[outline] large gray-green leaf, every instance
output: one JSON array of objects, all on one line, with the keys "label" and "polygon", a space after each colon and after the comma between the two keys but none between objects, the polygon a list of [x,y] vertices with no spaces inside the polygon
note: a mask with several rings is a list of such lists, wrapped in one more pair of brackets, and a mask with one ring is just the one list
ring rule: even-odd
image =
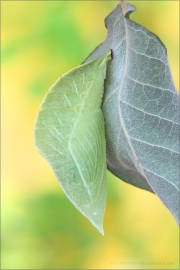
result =
[{"label": "large gray-green leaf", "polygon": [[104,90],[104,80],[106,73],[106,63],[110,56],[110,51],[99,60],[95,60],[73,69],[61,77],[51,88],[45,97],[41,105],[42,110],[38,114],[35,127],[35,143],[39,151],[52,167],[61,186],[69,199],[82,214],[87,217],[94,226],[103,234],[103,221],[106,202],[106,147],[105,140],[104,121],[101,107]]},{"label": "large gray-green leaf", "polygon": [[179,174],[179,109],[179,96],[174,86],[170,72],[166,54],[166,49],[158,37],[140,25],[134,22],[129,19],[129,14],[135,10],[134,6],[122,0],[106,19],[105,24],[108,30],[106,39],[85,61],[100,58],[108,49],[112,49],[114,59],[108,63],[103,104],[103,112],[105,120],[107,149],[107,159],[108,169],[121,179],[136,186],[156,193],[163,202],[170,210],[176,219],[179,220],[179,188],[178,184]]}]

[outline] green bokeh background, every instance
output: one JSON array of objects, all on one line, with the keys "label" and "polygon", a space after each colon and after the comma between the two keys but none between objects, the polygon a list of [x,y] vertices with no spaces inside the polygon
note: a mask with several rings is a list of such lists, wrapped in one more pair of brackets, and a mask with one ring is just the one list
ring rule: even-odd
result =
[{"label": "green bokeh background", "polygon": [[[179,269],[178,261],[179,247],[179,233],[177,224],[170,213],[156,196],[147,192],[131,186],[121,181],[108,172],[107,206],[104,223],[105,235],[104,237],[73,207],[63,193],[50,167],[38,152],[33,143],[33,131],[35,118],[42,100],[47,90],[62,74],[81,63],[86,57],[106,37],[106,30],[104,26],[104,19],[116,5],[117,1],[2,1],[1,6],[1,35],[2,39],[1,58],[2,132],[2,166],[1,170],[2,182],[2,252],[1,269]],[[178,88],[179,80],[179,1],[132,1],[136,6],[137,10],[130,18],[145,26],[158,35],[167,47],[169,60],[174,80]]]}]

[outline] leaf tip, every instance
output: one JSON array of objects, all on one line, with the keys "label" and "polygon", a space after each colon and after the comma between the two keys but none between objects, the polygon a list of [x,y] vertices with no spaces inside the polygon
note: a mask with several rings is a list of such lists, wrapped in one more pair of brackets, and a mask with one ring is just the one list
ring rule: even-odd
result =
[{"label": "leaf tip", "polygon": [[130,3],[126,0],[120,0],[119,4],[122,8],[124,16],[124,17],[129,18],[129,15],[136,10],[136,7]]}]

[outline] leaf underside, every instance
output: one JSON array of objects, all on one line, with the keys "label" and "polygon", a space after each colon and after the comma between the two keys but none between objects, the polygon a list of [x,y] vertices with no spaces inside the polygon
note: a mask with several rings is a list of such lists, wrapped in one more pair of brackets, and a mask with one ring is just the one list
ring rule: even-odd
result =
[{"label": "leaf underside", "polygon": [[106,40],[92,52],[85,62],[100,58],[107,50],[112,49],[113,55],[113,60],[107,64],[107,72],[105,84],[105,91],[102,108],[105,121],[107,158],[107,165],[109,170],[114,174],[123,180],[133,185],[155,193],[172,213],[179,223],[179,116],[179,96],[174,86],[172,79],[166,54],[166,49],[158,37],[140,25],[130,20],[129,15],[136,9],[133,5],[121,2],[105,20],[105,24],[108,31]]},{"label": "leaf underside", "polygon": [[54,171],[57,178],[62,188],[69,199],[80,212],[89,219],[92,224],[103,234],[103,221],[106,202],[106,146],[105,139],[104,120],[101,107],[104,90],[104,80],[106,72],[106,63],[110,58],[110,51],[101,59],[93,61],[75,68],[61,77],[50,89],[46,95],[41,105],[42,110],[39,111],[36,122],[35,129],[35,143],[39,151],[48,162]]}]

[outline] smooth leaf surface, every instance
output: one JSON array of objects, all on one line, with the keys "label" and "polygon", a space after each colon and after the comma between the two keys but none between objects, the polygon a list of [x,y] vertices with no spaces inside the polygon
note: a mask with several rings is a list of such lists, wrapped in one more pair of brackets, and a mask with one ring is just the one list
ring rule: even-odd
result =
[{"label": "smooth leaf surface", "polygon": [[130,13],[134,11],[135,7],[125,1],[121,1],[110,15],[105,19],[105,25],[108,30],[106,40],[92,52],[84,62],[100,58],[108,49],[112,49],[113,55],[113,60],[107,64],[107,75],[105,85],[105,93],[103,101],[103,112],[105,120],[107,155],[108,169],[117,176],[123,180],[133,185],[156,193],[179,222],[179,188],[178,184],[179,174],[179,96],[173,84],[166,53],[166,49],[158,37],[140,25],[130,20],[129,17]]},{"label": "smooth leaf surface", "polygon": [[95,60],[73,69],[64,75],[50,88],[41,105],[42,110],[38,114],[35,127],[35,143],[40,152],[52,167],[61,186],[69,199],[80,212],[89,219],[92,224],[103,234],[103,221],[106,202],[106,149],[104,125],[104,121],[101,107],[104,90],[104,80],[106,72],[106,63],[110,58],[110,51],[99,60]]}]

